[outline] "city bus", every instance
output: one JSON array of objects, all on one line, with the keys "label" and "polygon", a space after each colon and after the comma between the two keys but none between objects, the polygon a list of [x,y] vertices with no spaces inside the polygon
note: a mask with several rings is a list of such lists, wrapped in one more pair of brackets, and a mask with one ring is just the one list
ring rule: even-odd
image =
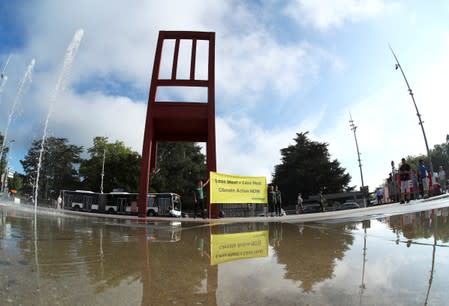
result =
[{"label": "city bus", "polygon": [[149,216],[162,216],[183,217],[187,216],[182,212],[182,203],[181,198],[178,194],[174,193],[150,193],[148,199],[148,206],[147,210]]},{"label": "city bus", "polygon": [[[138,193],[121,192],[99,193],[83,190],[74,190],[76,191],[61,190],[62,206],[65,209],[81,211],[107,213],[112,214],[138,214]],[[188,216],[182,212],[182,206],[181,197],[175,193],[149,193],[146,216],[159,216],[184,217]]]},{"label": "city bus", "polygon": [[67,191],[69,190],[61,190],[62,206],[63,209],[70,209],[78,211],[99,211],[100,198],[100,194],[91,191],[83,190]]},{"label": "city bus", "polygon": [[137,197],[138,195],[137,193],[119,192],[112,192],[103,194],[103,201],[105,202],[105,206],[104,211],[107,213],[134,214],[138,213]]}]

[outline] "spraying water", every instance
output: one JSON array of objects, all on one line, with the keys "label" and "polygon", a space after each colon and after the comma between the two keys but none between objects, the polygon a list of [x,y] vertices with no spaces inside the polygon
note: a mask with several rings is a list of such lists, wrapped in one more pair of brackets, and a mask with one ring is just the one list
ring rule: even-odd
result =
[{"label": "spraying water", "polygon": [[14,100],[13,104],[9,113],[8,119],[6,127],[4,134],[3,143],[1,144],[0,151],[0,161],[1,161],[3,157],[4,147],[5,146],[8,134],[9,127],[10,125],[17,106],[25,90],[25,85],[29,83],[31,83],[32,79],[31,80],[32,73],[35,63],[35,59],[33,59],[27,68],[27,69],[21,82],[16,96]]},{"label": "spraying water", "polygon": [[84,33],[83,29],[79,29],[75,34],[70,44],[67,49],[65,54],[63,66],[53,94],[51,97],[49,110],[47,115],[44,127],[43,135],[39,155],[37,171],[35,183],[34,201],[35,213],[37,209],[37,202],[39,181],[40,171],[45,142],[47,135],[47,129],[49,120],[51,116],[56,99],[59,93],[63,91],[66,87],[69,74],[73,61],[79,46]]},{"label": "spraying water", "polygon": [[6,68],[10,60],[11,56],[12,55],[9,55],[5,64],[3,68],[2,69],[0,77],[1,82],[0,85],[0,106],[2,101],[1,98],[1,93],[2,93],[5,86],[8,78],[5,71],[6,71]]}]

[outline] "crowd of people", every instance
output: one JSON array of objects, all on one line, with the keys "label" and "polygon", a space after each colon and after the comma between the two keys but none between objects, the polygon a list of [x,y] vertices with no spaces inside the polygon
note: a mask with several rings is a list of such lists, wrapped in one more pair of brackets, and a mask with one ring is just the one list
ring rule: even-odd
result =
[{"label": "crowd of people", "polygon": [[[420,159],[416,170],[413,170],[404,157],[402,158],[401,163],[397,172],[393,168],[387,180],[388,194],[389,200],[393,202],[399,201],[402,204],[407,203],[412,199],[426,198],[432,196],[435,192],[440,193],[446,193],[447,189],[447,178],[443,166],[439,166],[439,169],[437,173],[432,173],[425,164],[424,160]],[[380,200],[380,194],[376,192],[377,200],[378,198],[378,205]],[[432,177],[433,174],[436,177]]]},{"label": "crowd of people", "polygon": [[[387,180],[386,190],[382,188],[378,188],[375,193],[378,204],[382,204],[386,201],[393,202],[407,203],[412,199],[426,198],[433,195],[432,191],[435,184],[432,183],[432,174],[428,169],[423,160],[419,160],[417,170],[413,170],[407,162],[405,158],[401,158],[401,163],[397,171],[393,168]],[[268,202],[266,215],[275,216],[281,216],[285,213],[282,208],[282,195],[277,185],[272,184],[268,185],[267,194]],[[198,209],[204,219],[207,215],[207,211],[205,203],[205,195],[203,189],[210,181],[204,182],[200,179],[194,192],[194,200],[195,204],[194,217],[196,217]],[[433,179],[439,184],[439,193],[447,193],[447,178],[443,166],[439,166],[439,170]],[[296,210],[297,214],[303,212],[303,200],[302,195],[300,192],[297,197]],[[325,199],[320,191],[320,199],[319,203],[322,211],[324,211],[323,203]]]}]

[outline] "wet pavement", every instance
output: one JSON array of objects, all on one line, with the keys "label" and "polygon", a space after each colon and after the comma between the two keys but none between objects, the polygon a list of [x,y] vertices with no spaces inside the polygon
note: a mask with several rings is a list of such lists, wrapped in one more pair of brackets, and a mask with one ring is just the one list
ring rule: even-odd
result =
[{"label": "wet pavement", "polygon": [[391,305],[446,305],[449,297],[447,272],[449,268],[449,199],[442,198],[429,201],[418,201],[405,205],[394,204],[371,208],[297,216],[248,218],[212,220],[141,219],[125,217],[106,218],[63,213],[51,210],[40,211],[35,215],[32,209],[9,205],[0,205],[0,299],[2,305]]}]

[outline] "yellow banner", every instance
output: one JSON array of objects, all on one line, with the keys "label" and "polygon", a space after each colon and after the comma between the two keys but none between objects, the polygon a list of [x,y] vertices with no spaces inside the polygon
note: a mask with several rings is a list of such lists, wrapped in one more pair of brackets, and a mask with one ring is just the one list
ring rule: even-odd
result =
[{"label": "yellow banner", "polygon": [[210,204],[236,204],[243,203],[262,204],[267,203],[267,189],[266,178],[264,177],[241,176],[210,172]]},{"label": "yellow banner", "polygon": [[222,263],[231,261],[251,258],[264,257],[268,257],[268,230],[263,231],[228,234],[219,234],[211,235],[211,265],[216,265]]}]

